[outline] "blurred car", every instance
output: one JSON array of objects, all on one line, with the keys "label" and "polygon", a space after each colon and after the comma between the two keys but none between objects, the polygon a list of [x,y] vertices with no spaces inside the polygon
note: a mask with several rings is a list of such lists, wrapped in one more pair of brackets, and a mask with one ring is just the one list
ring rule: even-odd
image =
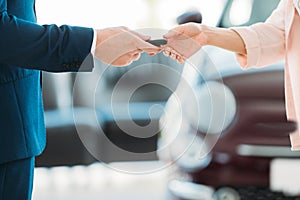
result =
[{"label": "blurred car", "polygon": [[[296,199],[281,192],[270,191],[270,169],[272,160],[276,158],[299,158],[300,152],[291,152],[289,134],[295,130],[298,125],[286,119],[284,96],[284,63],[280,62],[261,69],[242,70],[238,64],[233,53],[214,47],[204,47],[185,64],[182,74],[182,79],[177,88],[167,102],[164,115],[160,119],[161,132],[158,142],[158,154],[160,159],[173,164],[174,172],[171,176],[169,184],[171,199],[195,200],[206,199],[224,200],[253,199]],[[239,25],[248,25],[265,19],[277,5],[279,1],[263,1],[246,1],[251,3],[248,19]],[[230,0],[226,5],[218,26],[227,27],[234,25],[229,20],[236,2],[241,1]],[[180,16],[178,21],[189,22]]]}]

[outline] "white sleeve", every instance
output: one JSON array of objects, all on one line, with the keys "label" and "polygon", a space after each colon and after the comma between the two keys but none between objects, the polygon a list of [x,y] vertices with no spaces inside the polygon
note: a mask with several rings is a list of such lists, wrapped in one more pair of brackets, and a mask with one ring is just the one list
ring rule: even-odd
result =
[{"label": "white sleeve", "polygon": [[266,21],[265,23],[258,23],[253,25],[249,27],[236,27],[230,28],[237,32],[242,38],[246,46],[247,55],[237,55],[239,60],[243,61],[240,63],[247,63],[243,68],[257,67],[262,67],[273,63],[283,59],[285,54],[285,14],[288,0],[282,0],[275,11],[272,14]]}]

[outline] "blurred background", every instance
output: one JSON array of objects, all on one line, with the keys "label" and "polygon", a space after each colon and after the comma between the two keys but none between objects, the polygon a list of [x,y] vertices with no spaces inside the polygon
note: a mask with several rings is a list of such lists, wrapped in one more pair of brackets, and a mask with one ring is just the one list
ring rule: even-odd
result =
[{"label": "blurred background", "polygon": [[[105,161],[104,165],[88,152],[78,136],[72,115],[71,109],[73,101],[73,86],[76,76],[72,73],[53,74],[45,72],[43,76],[43,87],[47,133],[47,149],[37,160],[37,165],[35,178],[34,199],[142,199],[160,199],[164,197],[166,192],[166,170],[140,175],[131,175],[124,172],[119,172],[107,165],[115,163],[132,167],[132,171],[140,165],[156,168],[161,165],[155,153],[148,156],[121,155],[117,153],[101,140],[98,145],[103,154],[101,160]],[[176,17],[189,9],[199,10],[201,2],[195,1],[189,1],[177,3],[170,1],[143,0],[123,1],[119,0],[107,1],[90,0],[86,1],[60,1],[56,0],[52,1],[37,0],[36,5],[38,24],[55,24],[59,25],[66,24],[99,28],[118,26],[127,26],[132,29],[154,28],[163,30],[167,30],[177,24]],[[99,97],[96,102],[98,111],[105,120],[105,132],[111,135],[118,141],[130,148],[149,149],[153,151],[156,147],[157,137],[151,137],[143,142],[122,136],[115,123],[109,120],[111,113],[109,106],[113,89],[120,77],[131,69],[144,63],[162,63],[175,68],[180,74],[183,66],[161,55],[153,57],[143,55],[141,60],[125,68],[107,69],[99,83],[96,94],[88,89],[98,80],[97,74],[86,77],[76,77],[85,84],[79,88],[75,98],[76,112],[81,112],[81,109],[90,108],[94,95]],[[153,84],[148,84],[136,91],[131,102],[138,107],[132,117],[141,123],[146,123],[150,118],[148,109],[155,104],[163,105],[172,92],[164,87]],[[171,77],[161,73],[158,67],[147,66],[142,71],[131,73],[128,81],[121,92],[127,94],[130,87],[130,82],[150,77],[167,78],[175,90],[179,77]],[[163,111],[160,108],[160,113],[153,117],[157,124],[150,132],[158,131],[158,119]],[[95,127],[84,124],[87,134],[95,131]],[[218,16],[214,15],[207,20],[214,24]],[[217,13],[221,13],[222,5],[218,3]],[[119,103],[125,102],[125,97],[118,97]]]},{"label": "blurred background", "polygon": [[[165,109],[169,99],[180,83],[182,73],[188,74],[189,79],[199,81],[199,74],[189,70],[185,64],[180,64],[160,54],[153,57],[143,54],[139,60],[124,68],[105,68],[103,63],[95,60],[96,66],[93,73],[85,73],[81,74],[69,73],[54,74],[43,72],[43,89],[45,113],[45,119],[47,130],[47,146],[42,155],[37,158],[33,199],[37,200],[100,199],[146,199],[173,199],[169,193],[174,187],[170,187],[169,180],[175,175],[179,174],[184,177],[193,176],[185,167],[170,158],[166,163],[157,152],[160,141],[167,140],[161,135],[168,134],[161,131],[161,118],[167,114]],[[263,22],[277,6],[279,0],[187,0],[183,1],[161,0],[133,0],[129,1],[117,0],[87,0],[83,1],[61,0],[36,0],[36,7],[38,24],[64,24],[102,28],[117,26],[126,26],[132,29],[147,31],[154,30],[158,38],[169,29],[177,25],[191,20],[211,26],[225,27],[248,25],[258,22]],[[213,65],[218,72],[218,79],[234,77],[241,81],[244,74],[259,74],[265,71],[274,71],[279,72],[279,80],[271,83],[271,91],[275,90],[276,95],[265,97],[269,99],[274,96],[280,99],[280,108],[284,105],[283,92],[283,63],[278,63],[262,71],[254,70],[247,72],[240,70],[233,53],[207,46],[206,53],[199,64],[203,70],[207,65]],[[267,186],[271,185],[275,188],[281,188],[282,163],[280,159],[274,168],[281,173],[267,170]],[[183,199],[203,199],[194,189],[187,187],[187,191],[192,191],[192,197],[178,194],[176,198]],[[272,158],[298,157],[298,154],[292,154],[285,148],[286,155],[273,155]],[[205,81],[215,79],[212,72],[205,72]],[[234,103],[228,110],[237,113],[239,109],[238,103]],[[136,84],[140,84],[143,80],[147,80],[145,84],[135,89]],[[234,114],[229,124],[238,118],[238,114]],[[289,170],[298,165],[294,163],[289,163]],[[176,126],[177,121],[172,119],[172,126]],[[253,76],[250,81],[255,81],[257,77]],[[237,98],[238,94],[233,91],[233,96]],[[169,111],[176,109],[169,105]],[[178,173],[178,169],[182,168],[184,172]],[[272,141],[272,136],[268,135],[268,139]],[[271,169],[271,160],[267,164]],[[165,85],[156,84],[162,81]],[[260,94],[254,97],[260,99]],[[285,143],[279,146],[289,146]],[[186,17],[187,21],[181,20]],[[185,162],[190,163],[188,158]]]},{"label": "blurred background", "polygon": [[210,16],[203,20],[204,23],[211,25],[215,24],[218,20],[226,0],[212,0],[209,4],[204,0],[191,0],[175,2],[168,0],[159,1],[157,0],[134,0],[127,2],[117,0],[105,1],[88,0],[83,2],[67,0],[61,1],[56,0],[49,2],[42,0],[38,0],[36,5],[38,17],[38,22],[42,24],[55,23],[59,25],[62,24],[67,24],[83,26],[88,26],[98,28],[103,28],[122,25],[127,26],[132,29],[149,28],[161,28],[167,30],[176,25],[176,17],[188,10],[199,10],[206,16]]}]

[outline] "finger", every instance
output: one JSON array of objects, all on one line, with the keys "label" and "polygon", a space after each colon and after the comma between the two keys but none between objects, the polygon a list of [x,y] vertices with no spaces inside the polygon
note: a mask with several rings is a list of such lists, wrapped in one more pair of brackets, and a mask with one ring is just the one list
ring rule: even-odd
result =
[{"label": "finger", "polygon": [[170,57],[175,60],[177,60],[178,57],[181,56],[178,52],[173,49],[171,49],[171,56]]},{"label": "finger", "polygon": [[154,55],[159,53],[163,50],[159,49],[154,48],[156,49],[148,48],[146,49],[143,50],[143,51],[149,54],[150,56],[150,54],[154,54]]},{"label": "finger", "polygon": [[172,29],[162,36],[166,39],[171,39],[169,38],[175,37],[182,34],[184,31],[184,30],[183,26],[179,26],[177,27]]},{"label": "finger", "polygon": [[128,54],[123,55],[116,59],[114,61],[110,63],[111,65],[119,67],[126,66],[132,63],[133,62],[132,57],[132,55],[128,53]]},{"label": "finger", "polygon": [[172,58],[170,59],[177,60],[177,55],[173,53],[171,53],[170,57]]},{"label": "finger", "polygon": [[136,36],[145,41],[148,40],[152,39],[151,38],[150,36],[147,36],[137,32],[138,31],[128,30],[129,32]]},{"label": "finger", "polygon": [[137,42],[136,47],[138,49],[143,51],[144,52],[150,53],[154,53],[156,54],[160,52],[161,50],[161,49],[155,46],[150,44],[147,42],[141,40]]},{"label": "finger", "polygon": [[171,54],[175,54],[176,55],[176,59],[180,64],[186,61],[186,57],[175,50],[173,48],[171,51]]},{"label": "finger", "polygon": [[143,50],[139,49],[135,49],[137,50],[134,50],[130,52],[129,53],[129,54],[134,55],[135,54],[139,54],[143,52]]},{"label": "finger", "polygon": [[153,53],[148,53],[149,56],[155,56],[157,54]]},{"label": "finger", "polygon": [[171,49],[168,47],[166,47],[163,52],[165,56],[170,56],[171,54]]},{"label": "finger", "polygon": [[143,51],[139,49],[132,51],[129,53],[128,53],[131,57],[132,60],[135,61],[139,59],[141,54]]},{"label": "finger", "polygon": [[170,52],[172,52],[172,48],[168,46],[164,48],[164,52],[172,53]]},{"label": "finger", "polygon": [[139,59],[141,54],[139,53],[135,53],[137,54],[133,54],[131,59],[134,61],[138,60]]},{"label": "finger", "polygon": [[162,52],[162,48],[161,48],[158,50],[154,49],[156,50],[149,50],[147,49],[148,50],[144,52],[148,53],[148,55],[153,56],[161,52]]},{"label": "finger", "polygon": [[131,47],[127,50],[130,51],[139,50],[143,52],[144,51],[156,53],[159,52],[159,48],[146,42],[148,40],[152,37],[148,36],[146,36],[139,33],[135,31],[127,29],[129,30],[125,31],[125,34],[127,34],[127,38],[131,38],[128,40],[131,40]]},{"label": "finger", "polygon": [[164,51],[163,54],[167,57],[171,56],[170,55],[168,52]]},{"label": "finger", "polygon": [[185,60],[184,60],[182,56],[177,55],[177,59],[176,57],[178,63],[180,64],[184,63]]},{"label": "finger", "polygon": [[134,43],[133,43],[136,49],[137,49],[150,53],[157,53],[161,51],[161,48],[158,47],[147,42],[145,42],[151,38],[148,36],[144,36],[134,31],[129,31],[129,32],[133,37]]}]

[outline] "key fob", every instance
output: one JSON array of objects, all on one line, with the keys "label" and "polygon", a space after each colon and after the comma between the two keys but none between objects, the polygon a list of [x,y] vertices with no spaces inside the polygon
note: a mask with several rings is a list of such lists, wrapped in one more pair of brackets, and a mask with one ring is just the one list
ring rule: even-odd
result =
[{"label": "key fob", "polygon": [[145,41],[155,46],[159,47],[163,45],[167,44],[167,40],[165,39],[151,39],[153,40],[149,40]]}]

